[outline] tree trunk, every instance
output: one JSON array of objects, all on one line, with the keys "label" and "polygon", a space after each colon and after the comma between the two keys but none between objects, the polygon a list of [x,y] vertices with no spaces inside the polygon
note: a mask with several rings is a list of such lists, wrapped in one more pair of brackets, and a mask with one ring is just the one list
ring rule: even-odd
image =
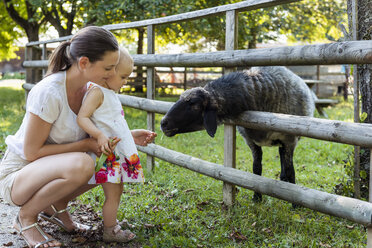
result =
[{"label": "tree trunk", "polygon": [[[367,123],[372,123],[372,65],[368,64],[358,65],[357,70],[358,79],[360,84],[361,98],[361,109],[362,113],[366,113],[367,115],[366,119],[362,122]],[[372,32],[371,28],[372,24],[371,14],[372,6],[372,1],[368,0],[360,0],[356,1],[357,7],[357,25],[356,36],[358,40],[372,40]],[[368,184],[369,180],[370,160],[370,148],[362,148],[360,156],[360,170],[362,174],[360,188],[362,198],[368,198],[369,191],[368,190],[369,186]],[[352,0],[348,0],[348,5],[349,23],[351,23],[350,18]]]}]

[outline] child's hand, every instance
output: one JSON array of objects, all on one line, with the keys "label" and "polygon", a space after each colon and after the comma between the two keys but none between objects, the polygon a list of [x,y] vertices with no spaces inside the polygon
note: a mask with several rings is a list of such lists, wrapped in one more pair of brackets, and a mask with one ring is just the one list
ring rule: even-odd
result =
[{"label": "child's hand", "polygon": [[107,137],[102,133],[97,137],[97,141],[100,149],[102,153],[107,154],[105,155],[110,155],[112,152],[110,144],[111,143],[109,138]]},{"label": "child's hand", "polygon": [[110,148],[112,152],[115,150],[116,146],[118,143],[119,142],[122,140],[117,137],[110,137]]},{"label": "child's hand", "polygon": [[157,135],[156,133],[148,130],[141,129],[131,130],[134,141],[137,146],[138,145],[143,146],[147,146],[150,142],[151,144]]}]

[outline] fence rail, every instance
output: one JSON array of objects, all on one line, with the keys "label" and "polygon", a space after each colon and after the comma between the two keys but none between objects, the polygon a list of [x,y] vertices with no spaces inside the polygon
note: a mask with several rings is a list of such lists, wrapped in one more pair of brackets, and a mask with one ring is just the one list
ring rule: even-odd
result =
[{"label": "fence rail", "polygon": [[[294,46],[256,49],[225,51],[205,53],[164,54],[133,55],[135,66],[161,67],[224,67],[247,66],[289,65],[315,65],[320,64],[324,65],[331,64],[365,64],[372,63],[372,41],[351,41],[347,42],[339,42],[316,45]],[[48,60],[39,60],[37,61],[25,61],[23,64],[24,67],[29,68],[48,67]]]}]

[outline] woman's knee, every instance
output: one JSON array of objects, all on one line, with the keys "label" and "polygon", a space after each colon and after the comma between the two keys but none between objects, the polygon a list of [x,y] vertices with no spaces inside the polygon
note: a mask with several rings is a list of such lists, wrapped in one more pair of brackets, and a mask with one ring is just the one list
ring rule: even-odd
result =
[{"label": "woman's knee", "polygon": [[73,163],[66,172],[67,174],[68,172],[68,177],[72,177],[80,181],[81,180],[85,181],[90,179],[93,176],[94,172],[94,162],[92,158],[92,157],[85,153],[75,153],[71,159],[74,161]]}]

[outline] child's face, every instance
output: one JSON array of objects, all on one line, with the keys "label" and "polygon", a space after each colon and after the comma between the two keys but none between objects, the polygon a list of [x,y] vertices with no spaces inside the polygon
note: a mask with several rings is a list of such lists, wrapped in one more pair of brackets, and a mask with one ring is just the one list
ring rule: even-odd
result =
[{"label": "child's face", "polygon": [[133,64],[131,61],[125,60],[124,61],[120,60],[119,64],[116,67],[116,71],[115,75],[109,78],[107,82],[107,84],[109,87],[111,89],[115,91],[119,91],[121,87],[125,85],[127,82],[127,80],[131,74],[133,70]]}]

